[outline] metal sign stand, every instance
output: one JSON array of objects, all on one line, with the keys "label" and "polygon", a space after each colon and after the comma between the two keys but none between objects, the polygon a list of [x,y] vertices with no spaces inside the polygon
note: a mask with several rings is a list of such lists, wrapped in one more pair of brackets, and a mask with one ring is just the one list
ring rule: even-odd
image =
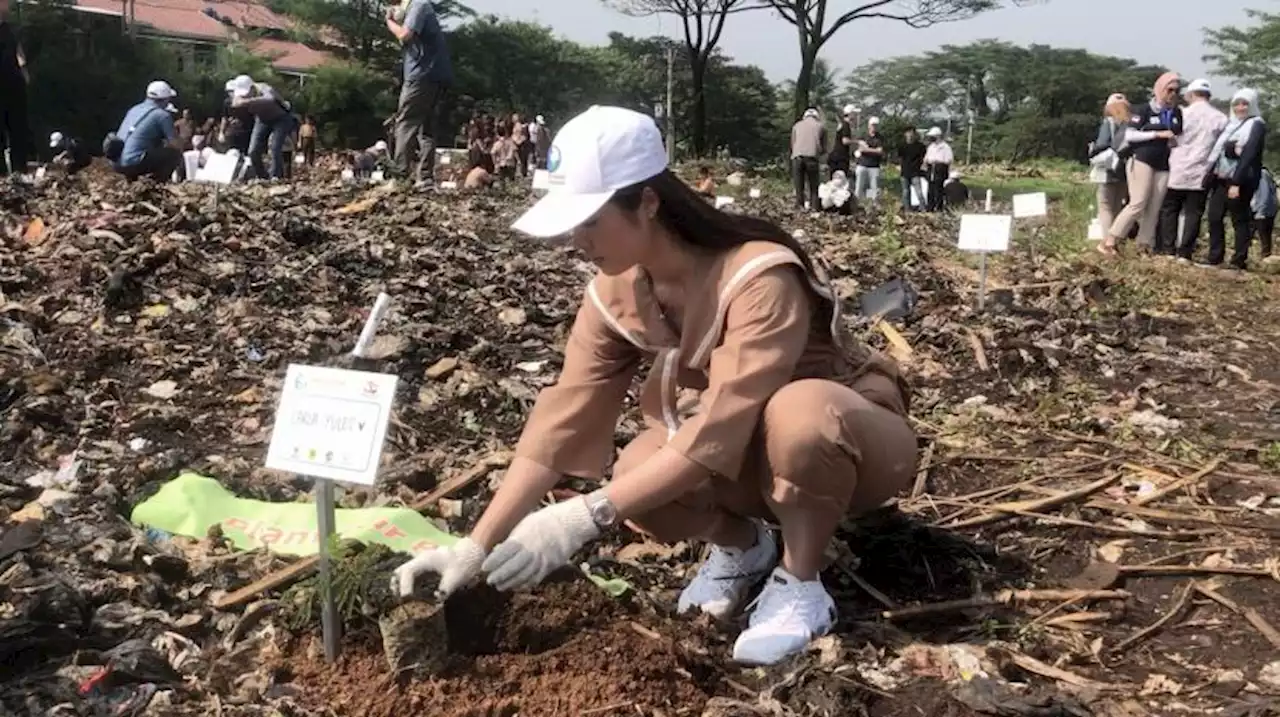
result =
[{"label": "metal sign stand", "polygon": [[[340,652],[341,626],[332,587],[332,563],[329,547],[330,540],[336,532],[335,497],[333,481],[317,477],[315,486],[318,532],[319,577],[322,605],[321,617],[323,641],[326,663],[336,662]],[[390,297],[385,293],[380,293],[352,352],[354,358],[364,358],[390,302]]]}]

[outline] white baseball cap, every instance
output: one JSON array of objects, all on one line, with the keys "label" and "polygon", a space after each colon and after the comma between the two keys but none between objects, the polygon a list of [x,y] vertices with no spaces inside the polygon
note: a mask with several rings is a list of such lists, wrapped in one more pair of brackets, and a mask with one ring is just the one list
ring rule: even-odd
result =
[{"label": "white baseball cap", "polygon": [[851,104],[846,104],[843,108],[843,114],[846,116],[857,113],[858,109],[855,105]]},{"label": "white baseball cap", "polygon": [[147,99],[160,100],[170,100],[177,97],[177,92],[166,82],[162,80],[152,81],[147,87],[146,94]]},{"label": "white baseball cap", "polygon": [[254,87],[254,80],[248,75],[240,75],[231,80],[231,90],[234,96],[238,98],[242,98],[248,96]]},{"label": "white baseball cap", "polygon": [[64,140],[64,135],[60,132],[56,131],[51,134],[49,140],[50,144],[50,148],[55,148],[59,146]]},{"label": "white baseball cap", "polygon": [[933,138],[941,137],[943,134],[942,130],[936,126],[929,129],[927,133],[927,137],[935,137]]},{"label": "white baseball cap", "polygon": [[374,151],[380,153],[388,151],[388,143],[384,140],[378,140],[373,147]]},{"label": "white baseball cap", "polygon": [[808,108],[803,112],[803,117],[808,118],[819,118],[819,111],[815,108]]},{"label": "white baseball cap", "polygon": [[868,124],[871,125],[880,125],[880,118],[874,116],[869,119]]},{"label": "white baseball cap", "polygon": [[1204,78],[1194,79],[1185,89],[1184,93],[1200,92],[1211,95],[1211,86],[1209,81]]},{"label": "white baseball cap", "polygon": [[549,192],[513,224],[513,229],[537,238],[551,238],[566,234],[595,215],[616,192],[657,176],[667,169],[667,154],[660,131],[651,117],[628,109],[596,105],[568,121],[553,139],[547,160]]}]

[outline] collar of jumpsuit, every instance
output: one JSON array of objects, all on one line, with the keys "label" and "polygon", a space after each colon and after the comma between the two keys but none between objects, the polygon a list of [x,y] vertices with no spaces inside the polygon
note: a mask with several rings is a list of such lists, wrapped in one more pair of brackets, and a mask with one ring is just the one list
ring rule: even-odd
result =
[{"label": "collar of jumpsuit", "polygon": [[[798,254],[774,242],[752,241],[705,259],[700,274],[706,278],[687,299],[679,333],[666,321],[643,268],[637,267],[615,276],[600,274],[588,285],[567,355],[590,345],[591,356],[566,356],[566,369],[557,384],[541,393],[515,453],[561,474],[598,477],[614,452],[613,431],[630,374],[622,365],[609,369],[609,386],[574,374],[571,369],[621,354],[652,357],[652,367],[642,389],[640,403],[647,426],[671,448],[716,475],[732,480],[743,474],[761,413],[744,409],[744,401],[767,402],[774,394],[752,397],[764,386],[785,386],[797,376],[825,376],[846,385],[869,373],[878,374],[896,406],[905,404],[905,388],[893,363],[847,337],[831,285],[820,267],[808,272]],[[515,223],[514,228],[538,238],[560,236],[594,215],[616,191],[651,178],[666,169],[666,153],[653,119],[621,108],[594,107],[569,122],[554,139],[549,156],[550,192]],[[796,651],[832,626],[835,605],[819,580],[802,581],[778,567],[774,570],[734,648],[734,658],[747,663],[772,663]],[[824,327],[800,321],[785,340],[796,361],[777,359],[776,352],[746,349],[743,336],[730,336],[734,300],[760,289],[755,279],[778,267],[798,267],[812,295],[830,300],[835,309]],[[748,550],[717,548],[682,595],[679,608],[727,606],[741,596],[725,587],[774,568],[778,549],[767,532]],[[681,389],[701,391],[695,411],[681,410]],[[733,352],[734,361],[712,370],[723,350]],[[604,371],[603,365],[582,370]]]}]

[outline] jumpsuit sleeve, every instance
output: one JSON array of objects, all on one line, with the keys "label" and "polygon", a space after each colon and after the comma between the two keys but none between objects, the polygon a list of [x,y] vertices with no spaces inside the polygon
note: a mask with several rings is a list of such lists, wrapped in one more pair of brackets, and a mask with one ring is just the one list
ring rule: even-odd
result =
[{"label": "jumpsuit sleeve", "polygon": [[523,430],[515,454],[562,474],[598,479],[612,456],[614,433],[623,402],[642,357],[640,350],[615,332],[592,301],[588,299],[580,307],[565,348],[563,369],[556,383],[540,392]]},{"label": "jumpsuit sleeve", "polygon": [[748,282],[726,309],[722,342],[711,352],[707,390],[702,394],[701,409],[675,432],[668,446],[715,474],[730,478],[737,478],[765,406],[774,393],[791,381],[798,361],[807,344],[812,307],[797,268],[793,266],[779,266],[767,270]]}]

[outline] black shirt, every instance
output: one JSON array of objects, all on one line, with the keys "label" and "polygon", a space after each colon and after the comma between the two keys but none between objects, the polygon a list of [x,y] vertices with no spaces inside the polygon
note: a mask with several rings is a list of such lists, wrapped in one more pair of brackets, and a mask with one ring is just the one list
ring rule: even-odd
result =
[{"label": "black shirt", "polygon": [[926,146],[918,140],[904,144],[900,152],[900,164],[901,176],[908,179],[924,175],[922,168],[926,152]]},{"label": "black shirt", "polygon": [[[858,166],[870,168],[878,168],[882,165],[883,155],[878,153],[873,153],[863,152],[858,158],[857,162]],[[883,150],[883,137],[877,133],[877,134],[865,136],[859,139],[870,148]]]},{"label": "black shirt", "polygon": [[[1129,130],[1148,131],[1157,131],[1168,130],[1173,132],[1175,136],[1183,133],[1183,116],[1180,108],[1166,109],[1157,109],[1149,103],[1135,107],[1128,126]],[[1148,165],[1157,171],[1169,171],[1170,144],[1168,139],[1153,139],[1131,144],[1134,158]]]},{"label": "black shirt", "polygon": [[87,147],[83,145],[80,141],[73,138],[67,138],[56,150],[60,153],[66,152],[69,160],[69,168],[73,173],[87,167],[91,162],[91,157]]},{"label": "black shirt", "polygon": [[847,166],[850,160],[850,146],[844,143],[845,139],[851,138],[852,134],[852,129],[849,123],[842,121],[839,126],[836,132],[834,145],[829,155],[829,163],[833,165]]},{"label": "black shirt", "polygon": [[970,192],[967,186],[961,180],[957,180],[946,183],[943,189],[943,194],[949,206],[959,206],[968,202],[970,198]]}]

